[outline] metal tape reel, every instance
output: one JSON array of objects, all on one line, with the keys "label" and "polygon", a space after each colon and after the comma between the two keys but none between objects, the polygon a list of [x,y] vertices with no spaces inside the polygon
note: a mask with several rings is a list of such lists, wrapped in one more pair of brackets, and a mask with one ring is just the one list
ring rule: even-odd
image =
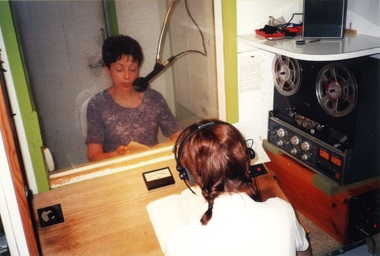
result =
[{"label": "metal tape reel", "polygon": [[316,95],[319,103],[326,113],[334,117],[340,117],[344,116],[348,114],[353,110],[356,105],[357,100],[358,96],[358,89],[357,84],[354,77],[348,68],[340,64],[336,63],[332,63],[323,67],[320,71],[317,78],[316,85]]},{"label": "metal tape reel", "polygon": [[297,60],[284,56],[280,55],[276,55],[273,61],[272,69],[273,73],[274,84],[277,90],[281,95],[286,96],[290,96],[295,94],[299,90],[301,83],[301,69],[299,64]]}]

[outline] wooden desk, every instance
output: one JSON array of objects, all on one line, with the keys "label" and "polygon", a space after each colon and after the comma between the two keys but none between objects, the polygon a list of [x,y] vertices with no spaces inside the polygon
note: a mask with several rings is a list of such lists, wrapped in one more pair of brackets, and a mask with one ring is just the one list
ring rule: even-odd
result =
[{"label": "wooden desk", "polygon": [[[138,168],[84,181],[74,184],[62,186],[47,192],[35,195],[33,205],[37,217],[37,209],[56,204],[61,204],[65,222],[42,229],[38,228],[39,237],[42,249],[44,255],[124,255],[163,255],[145,206],[152,201],[173,194],[179,193],[186,188],[185,184],[179,179],[173,159],[157,164],[153,164]],[[169,166],[172,173],[175,178],[175,184],[148,191],[142,177],[143,172],[160,168]],[[258,177],[258,184],[264,198],[276,196],[286,199],[271,173]],[[36,220],[38,225],[40,221]]]}]

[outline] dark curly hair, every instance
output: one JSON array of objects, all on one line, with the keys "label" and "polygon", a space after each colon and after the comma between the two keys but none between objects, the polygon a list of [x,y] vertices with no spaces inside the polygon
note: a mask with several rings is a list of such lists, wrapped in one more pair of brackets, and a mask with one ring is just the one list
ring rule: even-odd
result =
[{"label": "dark curly hair", "polygon": [[142,49],[139,43],[134,39],[128,36],[124,35],[118,35],[116,36],[111,36],[106,39],[103,44],[102,49],[102,56],[103,62],[106,67],[110,68],[111,64],[121,59],[122,55],[128,55],[132,56],[134,60],[138,65],[140,67],[144,59]]}]

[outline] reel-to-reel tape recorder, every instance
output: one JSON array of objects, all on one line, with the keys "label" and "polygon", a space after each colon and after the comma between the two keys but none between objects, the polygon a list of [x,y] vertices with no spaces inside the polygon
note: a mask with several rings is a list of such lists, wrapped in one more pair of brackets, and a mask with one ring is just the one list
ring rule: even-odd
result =
[{"label": "reel-to-reel tape recorder", "polygon": [[330,61],[310,61],[298,60],[277,54],[273,60],[274,94],[274,108],[269,114],[268,141],[278,147],[289,156],[313,170],[323,174],[342,185],[346,185],[378,176],[380,172],[380,60],[372,57],[362,57],[348,60]]}]

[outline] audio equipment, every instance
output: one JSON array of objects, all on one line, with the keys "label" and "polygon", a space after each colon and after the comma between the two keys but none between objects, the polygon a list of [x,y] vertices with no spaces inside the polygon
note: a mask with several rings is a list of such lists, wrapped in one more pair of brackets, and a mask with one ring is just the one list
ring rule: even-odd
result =
[{"label": "audio equipment", "polygon": [[303,0],[303,9],[302,38],[343,38],[345,29],[346,9],[347,4],[347,0]]},{"label": "audio equipment", "polygon": [[380,134],[380,102],[380,60],[372,57],[365,57],[335,61],[309,61],[299,60],[280,55],[276,55],[273,61],[274,97],[274,103],[273,110],[269,112],[268,129],[268,141],[293,159],[315,171],[321,173],[341,185],[347,185],[379,176],[380,172]]},{"label": "audio equipment", "polygon": [[380,189],[371,190],[357,195],[351,198],[350,197],[348,215],[350,220],[348,224],[348,238],[347,236],[348,243],[351,243],[362,240],[368,237],[380,232]]},{"label": "audio equipment", "polygon": [[146,90],[148,86],[150,81],[165,69],[175,58],[175,56],[172,56],[162,64],[161,64],[158,62],[156,62],[153,71],[152,71],[145,77],[139,77],[134,80],[132,85],[134,90],[138,92],[141,92]]},{"label": "audio equipment", "polygon": [[[183,152],[184,146],[187,142],[193,135],[206,128],[217,125],[227,125],[232,126],[232,125],[226,122],[220,121],[212,121],[207,123],[194,127],[196,128],[191,128],[189,127],[183,130],[180,135],[179,135],[173,148],[173,152],[175,156],[176,166],[176,168],[179,173],[179,175],[180,179],[184,180],[187,185],[186,181],[188,181],[192,187],[194,184],[194,179],[190,172],[188,171],[186,167],[182,165],[181,160],[181,159]],[[255,153],[253,149],[251,144],[249,147],[247,145],[247,154],[249,155],[250,159],[254,159],[255,157]],[[184,134],[190,129],[194,130],[190,130],[188,134],[184,137]],[[253,140],[247,140],[247,142],[252,141],[253,143]],[[179,145],[178,143],[181,139],[181,143]],[[184,138],[182,139],[183,136]]]}]

